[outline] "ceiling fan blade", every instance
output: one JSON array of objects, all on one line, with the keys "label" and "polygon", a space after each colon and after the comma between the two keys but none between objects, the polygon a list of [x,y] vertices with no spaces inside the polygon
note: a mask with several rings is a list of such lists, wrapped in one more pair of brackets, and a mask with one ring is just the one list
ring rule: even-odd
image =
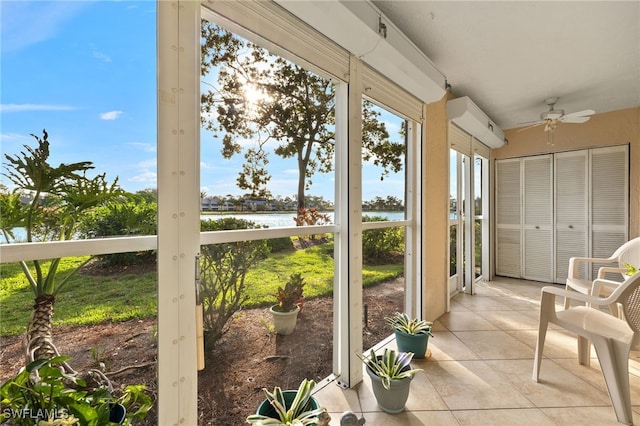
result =
[{"label": "ceiling fan blade", "polygon": [[569,116],[565,116],[560,119],[561,122],[566,123],[584,123],[590,120],[591,117],[587,116],[575,116],[571,117]]},{"label": "ceiling fan blade", "polygon": [[[546,120],[541,120],[543,121],[538,121],[528,126],[518,129],[518,132],[521,132],[528,129],[540,126],[541,125],[546,123]],[[523,122],[522,124],[524,124]]]},{"label": "ceiling fan blade", "polygon": [[587,109],[589,110],[585,110],[566,114],[561,118],[564,119],[568,117],[583,117],[590,116],[596,113],[595,112],[595,111],[591,109]]}]

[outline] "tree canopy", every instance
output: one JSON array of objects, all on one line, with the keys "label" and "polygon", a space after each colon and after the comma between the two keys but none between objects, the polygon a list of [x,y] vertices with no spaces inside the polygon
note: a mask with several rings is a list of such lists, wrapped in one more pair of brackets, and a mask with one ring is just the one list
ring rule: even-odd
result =
[{"label": "tree canopy", "polygon": [[[275,141],[277,146],[272,152],[283,158],[293,158],[297,161],[298,175],[297,197],[299,210],[305,207],[305,192],[312,184],[312,179],[316,173],[329,173],[333,168],[335,145],[335,88],[332,82],[234,35],[212,23],[202,21],[202,54],[201,75],[204,83],[210,89],[201,95],[201,120],[204,128],[213,132],[217,140],[221,135],[223,157],[228,159],[242,153],[245,160],[237,179],[238,187],[248,191],[254,196],[266,197],[270,195],[267,185],[271,177],[267,168],[270,152],[266,147],[267,142]],[[366,100],[363,104],[363,159],[383,168],[382,178],[391,171],[396,172],[402,170],[402,157],[405,151],[404,142],[391,142],[384,122],[380,120],[380,113]]]}]

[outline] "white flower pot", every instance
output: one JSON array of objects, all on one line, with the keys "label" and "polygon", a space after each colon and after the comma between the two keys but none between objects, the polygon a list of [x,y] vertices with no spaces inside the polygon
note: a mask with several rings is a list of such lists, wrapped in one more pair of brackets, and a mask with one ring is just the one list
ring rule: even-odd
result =
[{"label": "white flower pot", "polygon": [[297,316],[300,309],[297,305],[294,310],[287,312],[281,312],[274,310],[275,305],[270,308],[271,315],[272,313],[274,320],[274,327],[277,334],[283,335],[287,335],[291,334],[294,330],[297,322]]}]

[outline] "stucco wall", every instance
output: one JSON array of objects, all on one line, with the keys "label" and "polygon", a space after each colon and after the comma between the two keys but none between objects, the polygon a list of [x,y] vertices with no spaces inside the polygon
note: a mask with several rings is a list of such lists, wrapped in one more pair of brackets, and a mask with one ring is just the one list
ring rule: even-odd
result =
[{"label": "stucco wall", "polygon": [[424,317],[429,320],[435,320],[446,312],[448,297],[449,267],[448,249],[449,243],[449,149],[447,139],[447,120],[446,101],[454,97],[448,94],[440,101],[427,105],[424,132],[424,140],[422,153],[423,175],[422,189],[423,195],[423,253],[422,263],[423,267],[423,297]]},{"label": "stucco wall", "polygon": [[504,130],[505,136],[508,141],[502,148],[492,150],[492,159],[512,158],[537,154],[576,150],[585,148],[629,144],[630,168],[630,216],[629,233],[630,238],[640,236],[640,107],[593,115],[588,122],[581,124],[559,124],[554,133],[553,138],[554,145],[548,145],[548,133],[540,126],[521,131],[517,129]]}]

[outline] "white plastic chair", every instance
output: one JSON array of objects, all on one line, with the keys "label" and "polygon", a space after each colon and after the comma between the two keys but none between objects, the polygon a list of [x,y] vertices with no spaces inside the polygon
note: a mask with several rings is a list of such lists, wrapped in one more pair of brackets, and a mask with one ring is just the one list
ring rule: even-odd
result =
[{"label": "white plastic chair", "polygon": [[[622,277],[623,281],[629,277],[624,275],[625,269],[625,262],[636,267],[640,267],[640,236],[627,242],[621,246],[608,258],[571,257],[569,261],[569,267],[568,276],[566,280],[566,290],[574,290],[583,294],[599,296],[604,290],[605,294],[609,294],[622,283],[614,281],[599,282],[583,279],[579,277],[579,269],[581,263],[590,263],[609,264],[615,266],[604,266],[599,269],[597,279],[605,279],[607,273],[619,273]],[[609,307],[613,315],[618,316],[616,304]],[[565,308],[569,308],[569,299],[565,297]]]},{"label": "white plastic chair", "polygon": [[[546,286],[542,288],[538,337],[535,353],[533,372],[533,380],[538,382],[543,350],[548,324],[553,323],[578,335],[578,360],[580,365],[590,365],[590,341],[594,344],[612,404],[619,422],[632,425],[632,414],[629,384],[628,362],[630,350],[638,344],[640,337],[640,271],[615,288],[612,294],[606,298],[588,295],[551,286]],[[584,302],[585,306],[580,305],[556,311],[556,296],[564,297]],[[618,302],[622,306],[623,320],[595,308],[601,306],[607,306]]]}]

